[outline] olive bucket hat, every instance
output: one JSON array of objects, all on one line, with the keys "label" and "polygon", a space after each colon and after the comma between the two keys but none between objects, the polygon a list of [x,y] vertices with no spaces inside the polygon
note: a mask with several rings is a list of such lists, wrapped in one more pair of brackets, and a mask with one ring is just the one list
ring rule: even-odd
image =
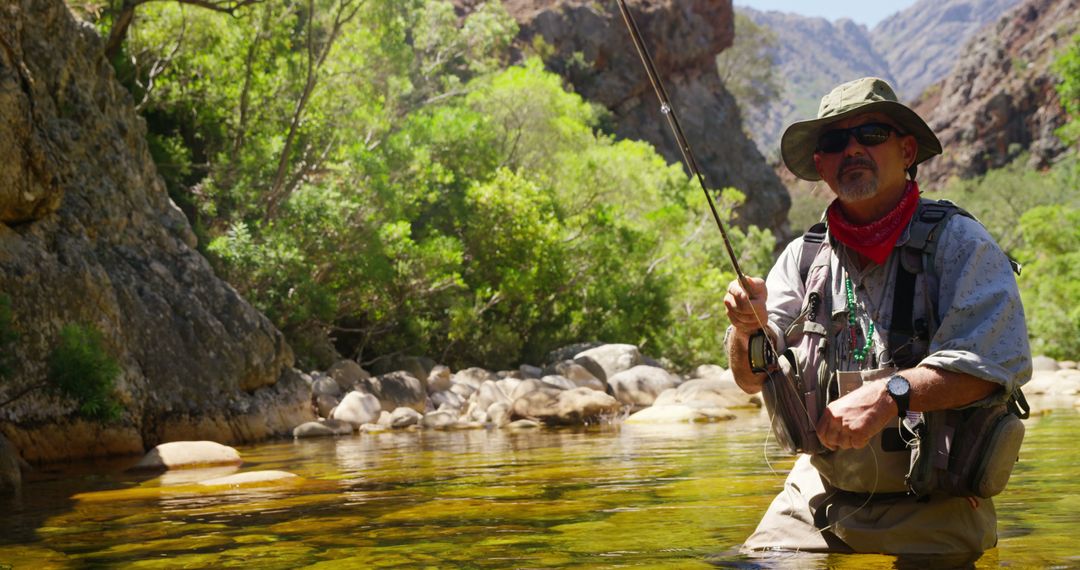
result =
[{"label": "olive bucket hat", "polygon": [[871,76],[839,85],[822,98],[816,119],[792,123],[784,132],[781,139],[781,155],[788,169],[800,178],[811,181],[821,180],[814,165],[813,156],[819,137],[831,124],[857,114],[873,112],[881,113],[891,118],[904,134],[910,134],[916,138],[918,145],[914,166],[942,152],[941,144],[926,122],[908,107],[899,102],[893,89],[886,81]]}]

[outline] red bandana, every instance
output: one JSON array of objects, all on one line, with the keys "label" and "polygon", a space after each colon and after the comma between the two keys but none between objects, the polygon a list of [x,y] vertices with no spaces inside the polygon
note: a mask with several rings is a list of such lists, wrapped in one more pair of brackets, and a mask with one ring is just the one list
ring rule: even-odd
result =
[{"label": "red bandana", "polygon": [[840,208],[838,199],[833,202],[827,210],[828,228],[830,233],[843,244],[863,255],[879,265],[885,262],[900,236],[916,211],[919,201],[919,190],[916,181],[908,181],[905,193],[898,205],[884,217],[864,225],[857,225],[847,220]]}]

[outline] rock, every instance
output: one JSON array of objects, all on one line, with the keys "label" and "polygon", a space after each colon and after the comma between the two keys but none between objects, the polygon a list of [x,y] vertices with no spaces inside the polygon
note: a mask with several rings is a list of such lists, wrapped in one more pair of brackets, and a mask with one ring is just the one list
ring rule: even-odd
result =
[{"label": "rock", "polygon": [[541,427],[541,424],[535,421],[526,419],[521,419],[512,422],[505,426],[509,429],[516,430],[531,429],[535,429]]},{"label": "rock", "polygon": [[1060,365],[1055,359],[1042,355],[1032,357],[1032,368],[1034,372],[1051,371],[1055,371],[1060,369]]},{"label": "rock", "polygon": [[376,397],[371,394],[354,391],[347,394],[332,414],[332,419],[343,421],[358,427],[363,424],[373,422],[378,419],[382,405]]},{"label": "rock", "polygon": [[1073,370],[1078,368],[1076,361],[1068,360],[1058,361],[1059,368]]},{"label": "rock", "polygon": [[607,385],[607,375],[604,369],[596,360],[589,356],[585,355],[578,355],[571,361],[574,363],[581,366],[597,379],[605,386]]},{"label": "rock", "polygon": [[448,367],[444,365],[437,365],[429,372],[428,381],[428,387],[429,393],[440,391],[449,390],[452,384],[452,379],[453,375]]},{"label": "rock", "polygon": [[103,41],[95,27],[75,17],[64,2],[45,0],[28,3],[5,3],[0,21],[0,165],[0,291],[10,298],[13,322],[26,324],[13,348],[14,378],[36,383],[45,378],[45,365],[64,325],[78,323],[99,329],[105,349],[122,368],[114,391],[122,403],[123,419],[111,426],[75,434],[72,401],[38,392],[4,407],[4,435],[32,462],[64,461],[147,449],[166,441],[212,439],[225,442],[250,442],[286,433],[313,416],[309,388],[293,368],[294,355],[281,332],[219,276],[197,249],[197,239],[182,211],[170,198],[147,144],[146,122],[134,108],[134,99],[102,56]]},{"label": "rock", "polygon": [[495,373],[495,375],[498,379],[513,378],[524,379],[524,377],[519,370],[501,370]]},{"label": "rock", "polygon": [[617,413],[621,407],[618,401],[610,395],[587,388],[576,388],[569,390],[560,390],[548,387],[540,387],[514,400],[511,409],[514,417],[533,419],[551,425],[577,425],[600,420],[604,416]]},{"label": "rock", "polygon": [[682,383],[674,390],[672,403],[687,404],[693,404],[698,407],[737,408],[752,408],[756,409],[761,407],[760,400],[746,393],[734,383],[734,380],[711,378],[696,378]]},{"label": "rock", "polygon": [[458,419],[456,415],[447,411],[435,411],[424,415],[421,424],[424,428],[433,429],[444,429],[452,427],[457,423]]},{"label": "rock", "polygon": [[467,400],[457,393],[452,391],[445,391],[432,394],[431,399],[432,403],[439,409],[451,409],[461,411],[466,405]]},{"label": "rock", "polygon": [[327,395],[336,398],[340,398],[343,393],[343,391],[338,383],[333,379],[324,375],[320,375],[314,379],[312,386],[312,391],[313,395]]},{"label": "rock", "polygon": [[401,406],[407,406],[421,412],[425,410],[427,398],[427,390],[421,380],[403,371],[397,371],[362,380],[358,384],[358,389],[376,396],[385,410],[391,411]]},{"label": "rock", "polygon": [[501,379],[495,382],[495,383],[502,393],[508,396],[512,395],[519,385],[527,379],[507,378],[505,379]]},{"label": "rock", "polygon": [[594,342],[582,342],[564,346],[549,352],[545,358],[545,364],[549,364],[574,359],[576,355],[587,350],[604,345],[606,343]]},{"label": "rock", "polygon": [[562,376],[556,375],[548,375],[541,378],[541,382],[548,385],[562,390],[566,390],[576,388],[577,386],[574,382]]},{"label": "rock", "polygon": [[3,435],[0,435],[0,496],[16,492],[21,487],[22,477],[19,455],[17,451]]},{"label": "rock", "polygon": [[463,398],[468,399],[478,389],[470,384],[458,383],[452,383],[450,391],[461,396]]},{"label": "rock", "polygon": [[684,423],[700,423],[734,419],[736,414],[722,408],[696,407],[680,404],[672,404],[670,405],[655,405],[641,410],[628,417],[625,421],[630,424]]},{"label": "rock", "polygon": [[340,387],[343,392],[348,392],[354,389],[355,385],[360,381],[371,377],[371,375],[361,367],[358,363],[353,360],[347,359],[337,361],[326,372],[327,376],[333,379]]},{"label": "rock", "polygon": [[398,407],[390,416],[390,426],[397,429],[405,428],[410,426],[419,424],[423,418],[421,414],[412,408],[404,407]]},{"label": "rock", "polygon": [[542,368],[526,364],[523,364],[518,368],[522,379],[529,378],[540,378],[545,374]]},{"label": "rock", "polygon": [[606,344],[575,355],[575,359],[585,357],[592,359],[602,368],[609,385],[614,375],[642,364],[642,357],[637,347],[629,344]]},{"label": "rock", "polygon": [[494,381],[499,379],[494,374],[489,371],[476,367],[472,367],[457,372],[453,377],[452,382],[456,384],[465,384],[477,389],[484,382],[489,380]]},{"label": "rock", "polygon": [[[575,361],[567,360],[555,364],[552,368],[552,372],[556,375],[563,377],[571,381],[575,387],[586,387],[601,391],[606,391],[606,386],[605,382],[583,365]],[[588,357],[583,357],[581,360],[592,364],[599,372],[599,374],[606,378],[604,371],[595,361]]]},{"label": "rock", "polygon": [[477,391],[473,400],[479,408],[486,410],[495,403],[500,402],[507,404],[509,406],[512,400],[500,387],[498,382],[488,381],[483,383]]},{"label": "rock", "polygon": [[465,412],[462,417],[462,421],[485,423],[489,421],[488,415],[485,409],[480,407],[475,400],[469,402]]},{"label": "rock", "polygon": [[336,397],[324,394],[315,396],[315,406],[319,417],[325,418],[329,418],[334,408],[338,406],[340,402]]},{"label": "rock", "polygon": [[486,413],[489,421],[497,427],[504,427],[510,424],[512,417],[511,403],[500,401],[492,404],[488,407]]},{"label": "rock", "polygon": [[137,470],[159,470],[193,468],[217,465],[234,465],[242,463],[240,455],[234,448],[210,441],[177,441],[158,445],[144,456],[132,469]]},{"label": "rock", "polygon": [[366,434],[383,433],[391,430],[392,426],[379,422],[381,423],[372,423],[364,424],[359,427],[359,431]]},{"label": "rock", "polygon": [[299,478],[294,474],[284,471],[270,470],[263,470],[236,474],[224,477],[205,480],[198,483],[202,486],[215,487],[224,486],[233,487],[262,485],[289,481]]},{"label": "rock", "polygon": [[381,376],[396,372],[404,372],[413,377],[418,379],[425,384],[430,372],[437,364],[429,358],[413,356],[396,356],[391,358],[385,359],[378,361],[372,365],[372,369],[376,374]]},{"label": "rock", "polygon": [[385,410],[381,410],[379,417],[376,423],[381,426],[391,426],[392,422],[392,413]]},{"label": "rock", "polygon": [[347,422],[336,420],[319,420],[317,421],[307,422],[296,427],[293,431],[293,438],[304,438],[321,437],[343,435],[351,435],[354,430],[353,426]]},{"label": "rock", "polygon": [[616,398],[621,402],[636,407],[643,407],[652,405],[656,398],[665,390],[676,387],[680,381],[677,377],[660,368],[640,365],[609,377],[608,381]]},{"label": "rock", "polygon": [[535,391],[539,390],[558,391],[559,389],[545,383],[538,379],[526,379],[517,384],[509,396],[511,402],[515,401]]}]

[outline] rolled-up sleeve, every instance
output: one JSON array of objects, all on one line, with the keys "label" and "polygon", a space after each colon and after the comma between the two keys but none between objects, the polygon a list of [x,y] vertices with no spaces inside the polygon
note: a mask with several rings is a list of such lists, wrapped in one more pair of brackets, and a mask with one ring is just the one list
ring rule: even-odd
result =
[{"label": "rolled-up sleeve", "polygon": [[971,405],[987,405],[1005,402],[1011,394],[1031,378],[1031,357],[1024,313],[1016,281],[1006,256],[980,224],[963,216],[953,216],[942,236],[934,263],[939,284],[938,313],[940,325],[930,343],[928,355],[921,364],[969,375],[1001,385],[1005,390]]}]

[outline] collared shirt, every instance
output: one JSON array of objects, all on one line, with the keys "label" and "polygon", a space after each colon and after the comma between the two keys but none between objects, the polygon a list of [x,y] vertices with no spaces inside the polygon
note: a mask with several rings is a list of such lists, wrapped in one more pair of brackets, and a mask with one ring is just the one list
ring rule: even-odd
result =
[{"label": "collared shirt", "polygon": [[[934,332],[921,364],[972,376],[1001,385],[1005,389],[971,405],[988,405],[1006,402],[1010,394],[1031,378],[1031,359],[1024,313],[1016,281],[1007,258],[982,225],[966,216],[956,215],[951,218],[939,237],[932,272],[924,271],[917,275],[913,311],[915,319],[923,318],[934,325]],[[835,338],[831,344],[833,361],[840,370],[851,370],[891,365],[891,358],[887,341],[892,323],[894,280],[902,249],[909,239],[910,224],[884,265],[869,263],[860,270],[854,260],[854,253],[834,240],[831,261],[831,301]],[[769,321],[781,338],[801,310],[805,289],[799,272],[799,258],[803,246],[801,237],[789,244],[767,277]],[[856,333],[853,342],[849,323],[846,278],[851,280],[856,301]],[[865,346],[864,336],[873,322],[872,346],[865,361],[854,361],[852,348]]]}]

